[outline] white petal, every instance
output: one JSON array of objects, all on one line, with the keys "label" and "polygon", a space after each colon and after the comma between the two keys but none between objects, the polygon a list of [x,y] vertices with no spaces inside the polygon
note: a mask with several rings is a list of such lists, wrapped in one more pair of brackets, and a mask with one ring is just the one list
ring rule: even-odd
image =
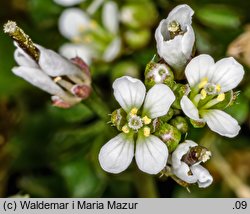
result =
[{"label": "white petal", "polygon": [[136,143],[136,149],[135,158],[139,169],[149,174],[156,174],[160,172],[166,165],[168,156],[168,151],[167,147],[160,139],[153,135],[151,135],[148,137],[146,137],[139,135],[137,140]]},{"label": "white petal", "polygon": [[49,77],[39,69],[35,68],[26,67],[22,66],[18,66],[20,67],[15,67],[12,69],[13,73],[19,76],[27,81],[33,85],[53,95],[64,95],[64,91],[57,85],[56,85],[54,81],[52,81],[50,77]]},{"label": "white petal", "polygon": [[103,55],[103,57],[104,61],[109,62],[115,59],[119,53],[121,49],[121,39],[119,38],[115,38],[108,46]]},{"label": "white petal", "polygon": [[163,84],[156,84],[149,90],[146,96],[143,109],[143,115],[147,115],[151,119],[165,115],[168,111],[170,107],[174,101],[175,100],[175,96],[171,89],[167,86]]},{"label": "white petal", "polygon": [[118,33],[119,23],[119,14],[118,7],[116,3],[112,1],[108,1],[110,2],[105,3],[103,7],[102,16],[102,20],[103,24],[107,30],[109,30],[111,33],[116,34]]},{"label": "white petal", "polygon": [[214,65],[214,61],[212,57],[208,55],[204,54],[202,54],[192,59],[188,64],[185,70],[185,74],[189,84],[192,87],[199,83],[204,77],[208,77],[208,70]]},{"label": "white petal", "polygon": [[192,119],[196,121],[203,122],[204,120],[199,117],[199,112],[195,105],[192,102],[186,95],[184,95],[181,100],[180,102],[181,106],[182,109],[186,116],[187,116]]},{"label": "white petal", "polygon": [[[167,30],[167,25],[163,22],[166,20],[162,20],[156,30],[155,35],[156,43],[157,47],[157,51],[160,57],[161,57],[171,66],[175,69],[178,70],[182,70],[184,67],[186,63],[187,59],[182,50],[182,40],[183,36],[181,35],[176,36],[174,39],[170,40],[164,35],[162,34],[166,34]],[[166,38],[163,37],[165,36]]]},{"label": "white petal", "polygon": [[17,48],[14,53],[14,55],[15,61],[19,64],[17,65],[29,67],[38,68],[38,66],[36,62],[28,55],[22,50],[19,48]]},{"label": "white petal", "polygon": [[133,139],[132,137],[128,137],[125,133],[121,133],[106,143],[101,149],[99,155],[99,161],[102,168],[106,171],[112,173],[119,173],[125,170],[130,164],[133,158],[134,154],[134,144]]},{"label": "white petal", "polygon": [[114,94],[115,97],[118,102],[123,109],[128,113],[131,109],[136,107],[138,109],[140,108],[144,100],[146,89],[143,83],[139,80],[135,78],[125,76],[115,80],[113,84]]},{"label": "white petal", "polygon": [[191,147],[193,147],[197,145],[196,143],[190,140],[184,140],[186,141],[182,143],[178,145],[178,146],[174,152],[172,154],[172,164],[173,168],[180,168],[181,164],[182,166],[182,162],[181,160],[183,156],[184,155],[189,151]]},{"label": "white petal", "polygon": [[213,177],[210,174],[207,169],[206,169],[200,165],[194,165],[190,167],[191,170],[193,174],[197,176],[198,180],[197,181],[199,187],[201,188],[205,188],[209,186],[213,181]]},{"label": "white petal", "polygon": [[230,90],[236,87],[240,82],[243,78],[244,74],[244,70],[242,65],[237,62],[233,57],[230,57],[219,60],[210,70],[209,73],[209,78],[210,82],[217,84],[220,84],[222,92],[225,92]]},{"label": "white petal", "polygon": [[93,54],[91,50],[87,47],[83,45],[80,44],[66,43],[60,47],[59,52],[61,55],[69,59],[73,58],[77,56],[84,60],[89,66],[91,63],[92,54]]},{"label": "white petal", "polygon": [[184,34],[182,38],[182,51],[186,57],[186,59],[190,59],[192,53],[195,40],[195,35],[193,29],[190,25],[187,25],[187,30]]},{"label": "white petal", "polygon": [[37,46],[40,51],[39,64],[43,71],[49,75],[55,77],[55,76],[70,75],[75,75],[80,74],[83,72],[79,68],[67,59],[61,56],[52,50],[46,49],[40,46]]},{"label": "white petal", "polygon": [[86,0],[53,0],[54,2],[60,5],[65,6],[70,6],[81,3],[82,2]]},{"label": "white petal", "polygon": [[71,40],[78,37],[80,34],[81,29],[84,28],[89,25],[90,20],[88,16],[83,11],[83,10],[76,8],[68,8],[70,9],[65,9],[62,13],[59,19],[59,23],[58,24],[59,30],[62,35],[70,40]]},{"label": "white petal", "polygon": [[186,163],[182,162],[181,162],[180,166],[177,168],[173,168],[172,171],[177,177],[184,181],[188,183],[196,183],[198,179],[196,175],[192,175],[188,174],[190,173],[190,168]]},{"label": "white petal", "polygon": [[234,137],[238,134],[240,130],[240,126],[239,126],[237,121],[232,117],[228,114],[220,110],[212,109],[214,110],[207,110],[203,112],[204,111],[201,112],[202,116],[211,130],[223,136],[230,137]]},{"label": "white petal", "polygon": [[191,25],[192,21],[192,16],[194,13],[194,12],[188,5],[184,4],[183,4],[175,7],[169,14],[167,18],[167,19],[169,22],[173,21],[177,21],[181,26],[190,25]]}]

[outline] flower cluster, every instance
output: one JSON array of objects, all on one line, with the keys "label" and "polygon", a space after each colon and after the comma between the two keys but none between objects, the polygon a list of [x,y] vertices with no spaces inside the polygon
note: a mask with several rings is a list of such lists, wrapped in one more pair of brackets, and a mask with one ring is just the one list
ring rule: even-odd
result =
[{"label": "flower cluster", "polygon": [[119,78],[113,83],[114,95],[121,107],[113,112],[111,116],[111,122],[121,133],[112,139],[100,149],[99,160],[102,168],[106,171],[112,173],[119,173],[128,168],[134,156],[139,169],[150,174],[161,173],[179,180],[186,185],[197,183],[199,187],[204,188],[210,185],[213,179],[209,172],[200,164],[207,161],[211,157],[211,152],[203,146],[186,139],[190,123],[196,128],[202,128],[206,124],[213,131],[223,136],[234,137],[239,133],[240,127],[235,119],[223,110],[234,104],[238,93],[232,91],[240,82],[243,78],[244,72],[243,67],[232,57],[222,59],[215,63],[211,56],[204,54],[193,57],[195,36],[192,25],[193,10],[187,5],[179,5],[170,12],[167,18],[161,21],[155,33],[158,56],[146,65],[145,76],[145,85],[139,80],[126,76]]},{"label": "flower cluster", "polygon": [[[202,188],[209,186],[213,180],[208,170],[201,165],[211,157],[211,151],[195,142],[186,138],[191,124],[194,128],[201,128],[207,125],[214,132],[222,136],[231,137],[238,135],[240,128],[237,121],[223,110],[235,103],[238,93],[232,90],[242,81],[244,74],[244,68],[232,57],[221,59],[215,63],[211,56],[204,54],[196,56],[194,52],[195,35],[192,26],[192,18],[194,11],[186,4],[178,6],[171,11],[167,18],[161,21],[155,32],[156,45],[158,54],[146,65],[144,83],[138,79],[126,76],[116,79],[113,84],[114,96],[121,107],[111,113],[111,122],[120,133],[105,144],[101,149],[99,155],[99,161],[102,168],[106,171],[112,173],[119,173],[127,169],[135,156],[135,160],[139,169],[149,174],[161,174],[171,177],[185,186],[195,183]],[[60,17],[59,26],[60,31],[65,37],[78,43],[64,45],[62,48],[70,60],[61,56],[55,52],[33,43],[29,37],[12,20],[5,24],[4,31],[12,37],[16,48],[14,57],[18,65],[12,69],[13,73],[52,95],[53,104],[59,107],[68,108],[90,96],[91,90],[91,76],[87,64],[79,57],[72,58],[77,48],[85,60],[91,61],[92,57],[99,55],[105,61],[112,61],[119,53],[121,49],[121,41],[119,36],[118,7],[113,1],[107,1],[103,6],[103,28],[98,25],[90,19],[90,14],[99,8],[103,1],[95,0],[90,6],[87,14],[78,8],[66,9]],[[149,24],[146,18],[141,23],[134,21],[133,17],[139,7],[129,5],[122,10],[121,20],[131,27],[138,30],[138,26],[145,26]],[[96,42],[98,37],[106,44],[96,45],[102,50],[99,52],[86,50],[80,41],[86,39]],[[85,0],[53,0],[64,6],[69,6],[83,2]],[[84,53],[93,54],[90,56],[83,55]],[[92,42],[89,46],[96,46]]]},{"label": "flower cluster", "polygon": [[[143,47],[149,43],[151,36],[150,29],[155,23],[157,16],[157,12],[153,3],[149,0],[143,3],[135,1],[124,1],[121,6],[115,1],[110,0],[106,1],[102,0],[95,0],[87,2],[84,0],[54,0],[55,3],[66,7],[61,14],[58,21],[58,27],[62,36],[70,41],[60,46],[59,53],[68,58],[73,58],[76,54],[85,60],[90,65],[92,61],[111,62],[125,52]],[[124,42],[127,48],[122,48]]]}]

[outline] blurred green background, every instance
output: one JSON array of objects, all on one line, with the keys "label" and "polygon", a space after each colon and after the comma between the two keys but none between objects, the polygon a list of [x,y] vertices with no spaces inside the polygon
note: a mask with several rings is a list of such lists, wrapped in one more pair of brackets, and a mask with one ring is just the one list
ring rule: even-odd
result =
[{"label": "blurred green background", "polygon": [[[238,104],[227,110],[241,123],[242,130],[239,135],[234,139],[223,138],[211,133],[206,129],[199,130],[191,129],[189,138],[208,146],[214,155],[206,165],[214,178],[213,184],[204,190],[194,186],[190,187],[191,193],[171,180],[147,175],[139,171],[134,163],[130,168],[121,174],[115,175],[105,173],[100,167],[97,159],[99,150],[103,144],[116,135],[115,129],[107,125],[106,115],[101,118],[94,111],[105,107],[96,105],[96,109],[90,108],[90,101],[77,105],[70,109],[61,109],[51,106],[49,95],[12,74],[11,69],[15,64],[13,57],[14,47],[11,39],[0,30],[0,197],[7,197],[27,194],[31,197],[237,197],[250,196],[250,128],[249,106],[250,96],[250,58],[246,58],[250,50],[250,36],[242,45],[243,49],[237,58],[245,67],[245,77],[238,89],[241,91]],[[143,75],[146,64],[156,52],[154,32],[160,20],[167,17],[170,10],[179,4],[185,3],[190,5],[195,12],[193,19],[193,25],[196,35],[196,44],[197,54],[204,53],[211,55],[217,60],[226,56],[229,45],[242,33],[250,22],[250,1],[240,0],[192,0],[188,1],[146,0],[133,1],[129,0],[116,1],[120,10],[129,6],[134,8],[138,24],[120,22],[120,37],[122,41],[122,53],[112,62],[107,63],[97,59],[90,65],[93,76],[94,88],[107,105],[105,109],[108,115],[119,105],[114,101],[111,87],[113,80],[117,77],[127,74],[143,79]],[[58,30],[58,18],[65,7],[58,5],[51,0],[9,0],[0,2],[0,23],[1,27],[8,20],[15,20],[22,29],[31,37],[34,42],[56,51],[67,40],[61,36]],[[92,1],[88,0],[76,6],[84,10],[90,5]],[[142,9],[145,4],[150,8],[151,16],[143,14]],[[100,9],[91,17],[100,23]]]}]

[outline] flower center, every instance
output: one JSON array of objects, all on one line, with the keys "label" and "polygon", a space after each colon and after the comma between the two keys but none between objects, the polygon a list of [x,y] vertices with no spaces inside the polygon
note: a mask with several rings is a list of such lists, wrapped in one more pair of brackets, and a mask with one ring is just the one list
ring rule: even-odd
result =
[{"label": "flower center", "polygon": [[217,86],[215,84],[211,83],[207,83],[204,87],[204,88],[207,93],[207,94],[212,95],[216,94],[217,92]]},{"label": "flower center", "polygon": [[128,126],[132,129],[136,131],[138,131],[138,129],[140,129],[143,125],[142,119],[138,116],[134,115],[133,116],[129,118],[128,122]]},{"label": "flower center", "polygon": [[217,100],[219,101],[223,101],[225,97],[225,94],[223,93],[221,93],[221,86],[218,84],[216,84],[208,82],[208,78],[206,76],[205,79],[204,77],[198,85],[198,88],[201,89],[200,94],[201,94],[201,98],[202,100],[206,98],[208,94],[209,95],[218,95]]},{"label": "flower center", "polygon": [[181,25],[176,21],[175,20],[171,21],[168,25],[168,29],[170,36],[171,39],[175,39],[173,38],[178,35],[182,35],[184,33],[181,29]]},{"label": "flower center", "polygon": [[128,113],[127,118],[127,123],[122,127],[122,131],[125,133],[129,133],[132,129],[134,132],[138,132],[139,129],[141,129],[143,130],[143,134],[146,138],[147,137],[150,135],[150,129],[147,125],[151,123],[152,120],[148,117],[146,115],[143,117],[137,115],[138,111],[138,109],[136,108],[132,108],[130,112]]}]

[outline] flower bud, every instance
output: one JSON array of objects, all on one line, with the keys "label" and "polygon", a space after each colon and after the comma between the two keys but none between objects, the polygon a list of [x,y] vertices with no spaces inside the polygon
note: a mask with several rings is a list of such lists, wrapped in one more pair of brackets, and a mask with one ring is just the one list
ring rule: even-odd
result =
[{"label": "flower bud", "polygon": [[179,130],[182,134],[187,133],[188,129],[188,124],[187,120],[184,117],[178,116],[176,117],[170,121],[171,126],[172,125]]},{"label": "flower bud", "polygon": [[142,1],[134,1],[136,2],[131,2],[127,4],[121,8],[121,22],[126,26],[130,28],[137,29],[147,28],[152,26],[155,24],[158,15],[155,6],[151,2],[147,1],[148,2]]},{"label": "flower bud", "polygon": [[126,124],[127,120],[126,118],[127,116],[126,112],[121,108],[118,109],[112,112],[111,117],[111,124],[112,122],[113,126],[117,126],[115,127],[120,131],[121,131],[123,126]]},{"label": "flower bud", "polygon": [[174,114],[174,110],[171,108],[170,108],[167,114],[159,118],[159,119],[161,123],[165,123],[170,120],[173,116]]},{"label": "flower bud", "polygon": [[163,124],[162,123],[159,129],[155,134],[157,136],[165,143],[166,143],[168,148],[169,152],[173,152],[175,150],[179,143],[181,139],[181,135],[180,131],[173,126],[166,123]]},{"label": "flower bud", "polygon": [[130,48],[134,50],[134,49],[138,49],[142,48],[148,44],[151,38],[151,33],[150,31],[146,29],[141,29],[143,30],[129,30],[124,33],[124,39],[126,43]]},{"label": "flower bud", "polygon": [[183,95],[187,95],[190,91],[190,89],[188,85],[179,84],[175,84],[173,88],[173,90],[175,94],[176,98],[174,104],[173,102],[173,107],[179,109],[181,109],[180,102],[180,101],[183,96]]},{"label": "flower bud", "polygon": [[122,61],[118,63],[113,67],[111,74],[112,82],[116,79],[123,76],[129,76],[137,78],[139,77],[139,68],[138,64],[133,61]]},{"label": "flower bud", "polygon": [[169,64],[174,70],[175,78],[179,80],[184,78],[184,70],[185,66],[190,59],[192,54],[193,46],[194,46],[195,38],[194,32],[191,26],[192,20],[192,16],[194,12],[188,5],[183,4],[176,7],[170,12],[167,18],[162,20],[157,28],[155,32],[155,37],[157,45],[157,51],[160,57],[162,57],[168,65]]},{"label": "flower bud", "polygon": [[170,68],[170,67],[163,63],[156,63],[152,61],[148,63],[145,70],[145,85],[149,88],[150,88],[156,84],[162,83],[167,85],[171,88],[173,86],[174,82],[174,78],[173,73]]}]

